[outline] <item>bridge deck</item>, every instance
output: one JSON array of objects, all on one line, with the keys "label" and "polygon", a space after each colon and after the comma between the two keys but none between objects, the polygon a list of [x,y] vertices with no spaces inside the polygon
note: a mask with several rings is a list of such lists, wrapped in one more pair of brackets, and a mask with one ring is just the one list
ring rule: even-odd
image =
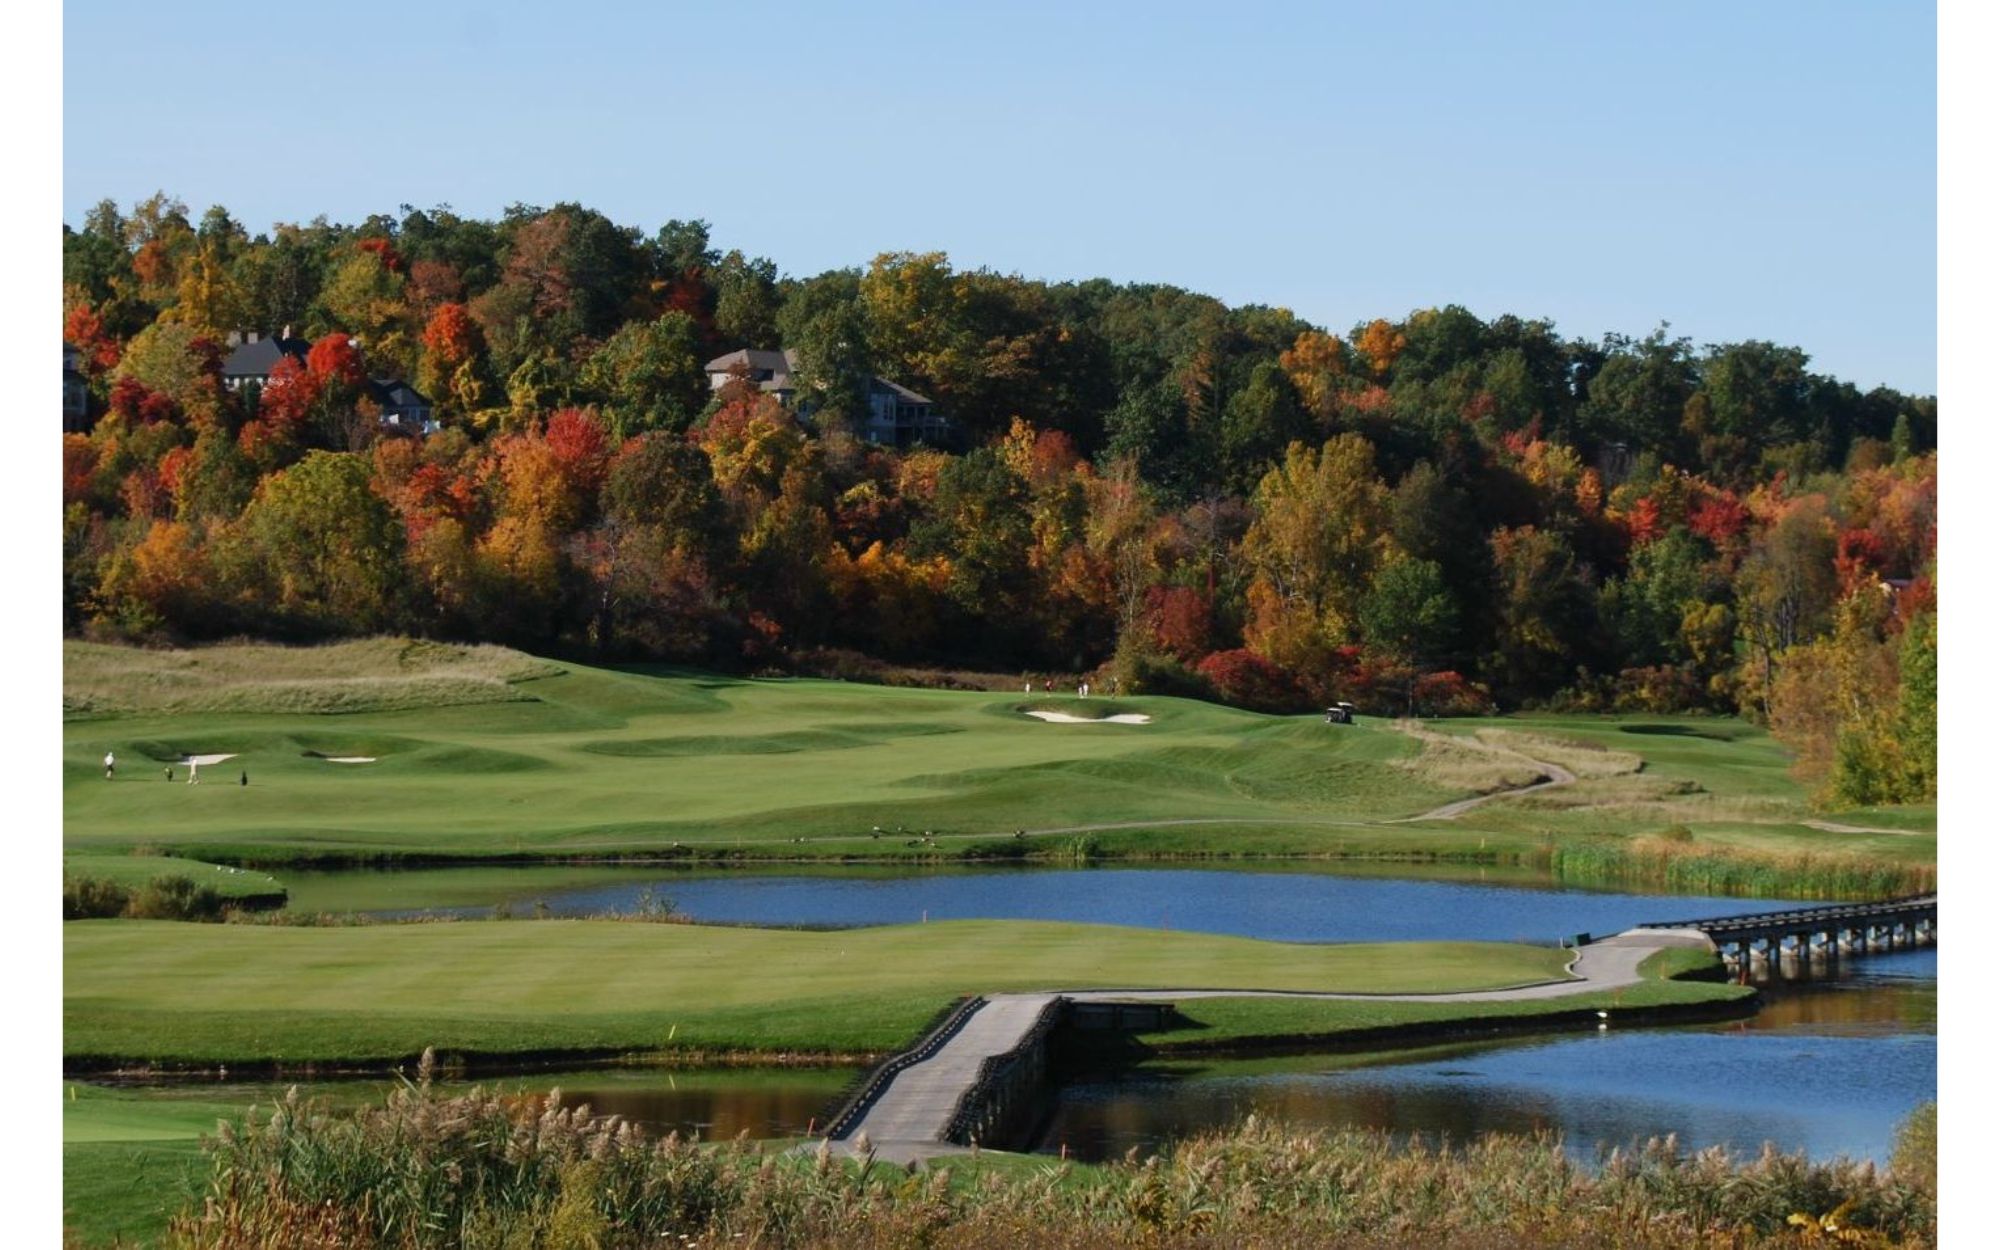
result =
[{"label": "bridge deck", "polygon": [[1645,931],[1697,929],[1711,934],[1833,924],[1865,924],[1928,916],[1935,920],[1937,897],[1931,894],[1872,903],[1822,905],[1771,912],[1666,922],[1650,922],[1636,927]]},{"label": "bridge deck", "polygon": [[840,1140],[852,1143],[864,1132],[879,1158],[900,1164],[963,1150],[944,1139],[957,1104],[977,1080],[983,1061],[1017,1048],[1049,1004],[1060,998],[1082,1001],[1166,1001],[1219,997],[1264,997],[1444,1003],[1554,999],[1641,982],[1640,963],[1659,950],[1688,944],[1713,949],[1708,939],[1699,933],[1629,931],[1579,948],[1568,979],[1500,989],[1438,993],[1367,994],[1216,988],[1154,989],[1101,989],[990,995],[932,1055],[899,1071]]},{"label": "bridge deck", "polygon": [[1057,994],[1002,994],[989,997],[934,1055],[901,1071],[866,1110],[847,1137],[850,1141],[865,1132],[881,1157],[896,1163],[918,1155],[950,1152],[957,1149],[945,1142],[945,1134],[959,1100],[977,1079],[983,1060],[1015,1049]]}]

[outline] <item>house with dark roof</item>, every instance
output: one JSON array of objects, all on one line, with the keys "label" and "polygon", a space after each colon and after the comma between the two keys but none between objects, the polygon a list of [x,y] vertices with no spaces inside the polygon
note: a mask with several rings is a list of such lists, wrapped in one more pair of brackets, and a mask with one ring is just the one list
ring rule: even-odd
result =
[{"label": "house with dark roof", "polygon": [[87,432],[89,426],[87,381],[81,369],[81,351],[66,340],[63,345],[63,432]]},{"label": "house with dark roof", "polygon": [[[935,411],[934,402],[909,388],[880,377],[870,377],[865,394],[867,413],[858,432],[870,442],[899,447],[921,442],[935,445],[949,441],[953,430],[949,418]],[[711,360],[705,367],[713,392],[739,379],[756,385],[761,392],[776,396],[782,406],[794,408],[797,356],[793,350],[740,349]],[[805,405],[798,410],[800,417],[806,416]]]},{"label": "house with dark roof", "polygon": [[952,431],[949,419],[936,411],[930,399],[906,387],[879,377],[870,377],[866,397],[868,412],[860,433],[870,441],[899,447],[919,442],[939,446],[949,440]]},{"label": "house with dark roof", "polygon": [[291,329],[288,325],[279,335],[263,335],[256,331],[231,332],[226,345],[232,349],[222,364],[222,379],[227,390],[238,391],[247,385],[254,385],[261,389],[268,381],[279,360],[289,356],[303,366],[310,346],[305,340],[291,337]]},{"label": "house with dark roof", "polygon": [[[222,364],[223,383],[234,392],[251,385],[262,391],[280,360],[290,357],[304,367],[311,346],[306,340],[292,337],[289,325],[279,334],[266,336],[254,331],[231,332],[226,345],[232,349]],[[382,426],[416,434],[431,434],[437,429],[432,403],[407,383],[396,378],[378,377],[368,379],[363,393],[380,410]]]},{"label": "house with dark roof", "polygon": [[366,388],[368,396],[380,411],[380,423],[386,427],[426,435],[436,432],[437,426],[430,401],[405,382],[390,378],[370,378]]}]

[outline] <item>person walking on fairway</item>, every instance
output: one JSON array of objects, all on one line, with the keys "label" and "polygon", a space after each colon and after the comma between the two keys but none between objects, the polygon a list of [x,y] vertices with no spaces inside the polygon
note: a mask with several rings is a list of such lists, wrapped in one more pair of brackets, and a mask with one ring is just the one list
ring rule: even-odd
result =
[{"label": "person walking on fairway", "polygon": [[105,772],[106,779],[113,779],[115,768],[115,757],[113,752],[108,750],[104,758]]},{"label": "person walking on fairway", "polygon": [[192,757],[189,757],[189,769],[188,784],[192,785],[198,783],[198,760]]}]

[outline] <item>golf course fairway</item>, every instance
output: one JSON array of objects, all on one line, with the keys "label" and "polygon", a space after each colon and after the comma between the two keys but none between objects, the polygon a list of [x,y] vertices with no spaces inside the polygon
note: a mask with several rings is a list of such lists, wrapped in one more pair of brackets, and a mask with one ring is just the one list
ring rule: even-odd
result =
[{"label": "golf course fairway", "polygon": [[251,1063],[375,1063],[409,1057],[427,1047],[492,1056],[669,1049],[739,1052],[879,1053],[904,1046],[956,996],[1009,990],[1194,987],[1382,993],[1494,988],[1561,979],[1567,955],[1558,949],[1494,943],[1292,944],[1190,933],[1040,922],[966,921],[820,932],[610,921],[553,920],[320,927],[91,921],[66,925],[64,1050],[71,1062]]}]

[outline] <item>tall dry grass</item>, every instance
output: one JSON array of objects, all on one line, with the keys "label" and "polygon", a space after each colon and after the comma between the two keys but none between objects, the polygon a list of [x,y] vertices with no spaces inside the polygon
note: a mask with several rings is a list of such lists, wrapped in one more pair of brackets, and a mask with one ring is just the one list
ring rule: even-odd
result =
[{"label": "tall dry grass", "polygon": [[1546,777],[1546,770],[1520,753],[1498,749],[1474,737],[1441,733],[1411,720],[1397,722],[1395,728],[1418,743],[1418,753],[1394,763],[1441,789],[1483,794],[1524,787]]},{"label": "tall dry grass", "polygon": [[307,646],[244,642],[182,649],[149,649],[69,641],[64,644],[64,714],[224,712],[293,713],[349,712],[526,699],[515,683],[561,672],[558,666],[501,646],[451,644],[386,637]]},{"label": "tall dry grass", "polygon": [[1891,898],[1930,892],[1937,888],[1936,865],[1843,853],[1769,852],[1715,846],[1662,836],[1618,840],[1550,842],[1528,860],[1567,883],[1598,885],[1641,885],[1682,894],[1755,896],[1800,899],[1849,900]]},{"label": "tall dry grass", "polygon": [[1644,760],[1637,754],[1520,731],[1482,728],[1469,735],[1443,733],[1411,720],[1397,721],[1396,729],[1417,741],[1421,750],[1398,764],[1437,786],[1480,794],[1519,788],[1551,777],[1550,764],[1566,769],[1582,782],[1634,776],[1643,768]]},{"label": "tall dry grass", "polygon": [[210,1177],[202,1203],[173,1222],[169,1243],[184,1250],[264,1250],[269,1247],[435,1248],[709,1246],[786,1247],[1149,1247],[1460,1246],[1477,1247],[1754,1247],[1798,1244],[1802,1220],[1818,1231],[1831,1216],[1857,1246],[1930,1246],[1936,1239],[1933,1197],[1920,1181],[1864,1163],[1817,1163],[1771,1151],[1751,1160],[1681,1149],[1669,1138],[1583,1168],[1552,1137],[1489,1136],[1454,1150],[1399,1143],[1384,1133],[1304,1133],[1252,1120],[1229,1132],[1203,1135],[1156,1157],[1080,1171],[1065,1165],[955,1174],[950,1159],[923,1174],[819,1151],[783,1153],[742,1141],[711,1146],[674,1136],[652,1138],[617,1118],[479,1091],[446,1100],[419,1083],[376,1107],[341,1115],[291,1096],[273,1110],[221,1128],[210,1146]]}]

